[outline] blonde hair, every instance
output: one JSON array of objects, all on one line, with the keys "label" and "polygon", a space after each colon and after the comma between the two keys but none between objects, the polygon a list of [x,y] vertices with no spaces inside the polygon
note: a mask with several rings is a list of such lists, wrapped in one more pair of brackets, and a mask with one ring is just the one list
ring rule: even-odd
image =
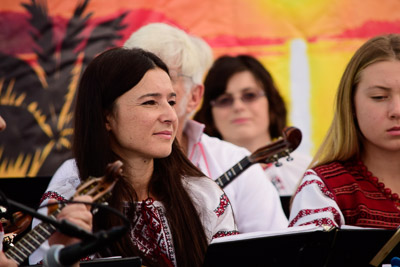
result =
[{"label": "blonde hair", "polygon": [[[197,49],[197,51],[199,55],[199,63],[198,61],[199,67],[199,75],[200,73],[204,76],[204,75],[210,68],[213,62],[213,53],[211,48],[206,41],[201,38],[197,36],[191,35],[190,37],[192,41],[195,45]],[[203,77],[199,77],[202,81],[204,77]]]},{"label": "blonde hair", "polygon": [[207,43],[198,37],[192,36],[180,29],[163,23],[151,23],[142,27],[131,35],[125,43],[124,47],[131,48],[135,47],[144,49],[155,54],[163,60],[167,64],[168,68],[177,68],[185,75],[190,76],[195,84],[202,84],[203,76],[210,66],[212,61],[212,54],[211,49]]},{"label": "blonde hair", "polygon": [[360,157],[362,152],[363,144],[362,146],[363,137],[359,129],[355,115],[354,104],[354,95],[363,70],[372,64],[383,61],[396,60],[400,60],[400,34],[390,34],[375,37],[369,40],[360,47],[355,53],[348,64],[341,79],[336,96],[335,103],[336,109],[332,123],[324,140],[309,166],[314,167],[335,161],[344,161],[354,157]]}]

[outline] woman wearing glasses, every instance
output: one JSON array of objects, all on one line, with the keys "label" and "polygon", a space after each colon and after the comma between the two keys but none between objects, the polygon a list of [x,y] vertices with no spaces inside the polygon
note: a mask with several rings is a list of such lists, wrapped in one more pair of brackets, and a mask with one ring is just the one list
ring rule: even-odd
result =
[{"label": "woman wearing glasses", "polygon": [[[283,100],[274,84],[272,77],[262,64],[253,57],[246,55],[240,55],[235,57],[223,56],[216,60],[206,77],[204,98],[202,107],[195,116],[195,120],[206,124],[205,133],[223,139],[232,143],[247,148],[251,153],[282,135],[282,129],[286,126],[286,109]],[[299,181],[306,169],[311,159],[306,155],[294,152],[291,156],[295,159],[290,162],[285,162],[280,168],[270,164],[263,166],[267,175],[271,180],[281,195],[292,195]]]}]

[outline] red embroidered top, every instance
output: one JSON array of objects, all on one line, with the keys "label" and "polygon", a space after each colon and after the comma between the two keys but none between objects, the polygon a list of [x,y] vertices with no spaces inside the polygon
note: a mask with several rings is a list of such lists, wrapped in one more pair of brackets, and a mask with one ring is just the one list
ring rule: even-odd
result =
[{"label": "red embroidered top", "polygon": [[[130,235],[135,246],[144,254],[150,258],[156,259],[164,262],[166,266],[176,266],[177,264],[171,231],[166,217],[164,205],[161,203],[150,198],[146,200],[133,203],[124,203],[127,210],[135,213],[133,217],[132,227]],[[199,215],[204,229],[209,244],[214,238],[238,234],[237,228],[235,224],[232,209],[228,198],[215,182],[208,178],[185,177],[182,181],[185,188],[189,194]],[[42,198],[42,204],[46,204],[49,198],[54,198],[60,200],[65,200],[70,198],[74,194],[76,186],[79,184],[78,176],[70,178],[53,179]],[[48,242],[46,242],[30,257],[30,261],[36,263],[40,261],[49,247]],[[40,213],[47,213],[46,209],[41,209]],[[33,227],[37,225],[38,221],[36,219],[33,223]],[[130,205],[135,205],[135,209],[130,209]]]},{"label": "red embroidered top", "polygon": [[397,228],[400,224],[399,198],[398,194],[391,192],[378,178],[373,176],[362,162],[357,160],[351,160],[344,162],[335,162],[307,170],[302,180],[301,184],[298,188],[293,199],[289,221],[289,227],[307,225],[313,224],[319,226],[332,226],[339,227],[344,224],[362,227],[393,229]]},{"label": "red embroidered top", "polygon": [[400,224],[399,197],[396,193],[392,194],[390,189],[386,188],[384,184],[375,177],[367,169],[361,161],[348,161],[344,163],[337,162],[317,167],[314,169],[318,176],[323,180],[329,191],[333,193],[334,200],[336,201],[345,219],[346,225],[351,225],[363,227],[383,228],[396,229]]}]

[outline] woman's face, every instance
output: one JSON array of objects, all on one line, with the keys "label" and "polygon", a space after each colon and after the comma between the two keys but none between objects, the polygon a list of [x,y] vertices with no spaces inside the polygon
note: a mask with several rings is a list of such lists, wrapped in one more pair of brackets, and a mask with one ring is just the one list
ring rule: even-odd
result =
[{"label": "woman's face", "polygon": [[243,146],[246,140],[263,139],[270,141],[270,136],[268,131],[269,127],[268,99],[264,96],[264,92],[261,86],[250,71],[243,71],[233,75],[228,81],[225,93],[217,98],[216,102],[226,101],[233,97],[234,100],[232,104],[221,107],[215,104],[212,106],[212,114],[214,121],[216,127],[221,134],[224,140]]},{"label": "woman's face", "polygon": [[171,81],[167,73],[160,69],[156,68],[148,71],[137,85],[116,99],[112,112],[107,115],[106,129],[110,131],[111,144],[113,151],[124,159],[141,158],[160,158],[167,157],[171,152],[172,144],[175,138],[178,122],[176,113],[174,107],[176,99],[176,95],[172,87]]},{"label": "woman's face", "polygon": [[6,123],[4,119],[0,116],[0,131],[3,131],[6,127]]},{"label": "woman's face", "polygon": [[357,86],[354,98],[355,110],[358,124],[363,135],[365,137],[363,141],[366,153],[372,153],[385,151],[400,152],[400,61],[385,61],[372,64],[362,71],[359,84]]}]

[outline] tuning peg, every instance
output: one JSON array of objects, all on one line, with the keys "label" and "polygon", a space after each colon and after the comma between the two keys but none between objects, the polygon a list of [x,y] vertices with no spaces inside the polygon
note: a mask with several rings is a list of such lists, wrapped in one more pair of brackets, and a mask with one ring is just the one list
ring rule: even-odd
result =
[{"label": "tuning peg", "polygon": [[274,163],[275,161],[274,165],[277,167],[283,166],[281,165],[283,164],[279,162],[279,158],[281,158],[277,155],[274,155],[273,158]]},{"label": "tuning peg", "polygon": [[281,162],[277,161],[275,163],[276,168],[277,167],[281,167],[283,164]]},{"label": "tuning peg", "polygon": [[0,205],[0,214],[4,214],[7,213],[7,208],[3,206]]},{"label": "tuning peg", "polygon": [[288,162],[293,160],[293,159],[290,154],[290,152],[288,149],[283,152],[283,153],[287,158],[286,159]]}]

